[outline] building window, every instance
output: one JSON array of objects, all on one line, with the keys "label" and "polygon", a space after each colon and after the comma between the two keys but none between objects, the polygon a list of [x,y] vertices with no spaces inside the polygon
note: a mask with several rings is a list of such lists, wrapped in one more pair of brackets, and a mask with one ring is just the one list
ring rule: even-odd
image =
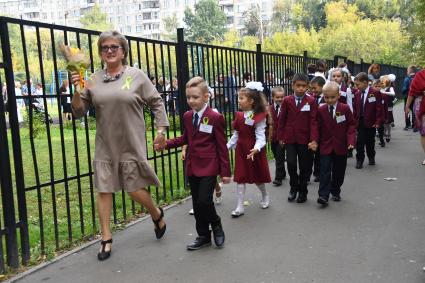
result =
[{"label": "building window", "polygon": [[131,33],[131,26],[127,26],[127,30],[125,30],[129,33]]},{"label": "building window", "polygon": [[144,20],[148,20],[152,19],[151,13],[143,13],[143,18]]},{"label": "building window", "polygon": [[137,27],[136,25],[136,32],[138,33],[142,32],[142,26],[138,25]]}]

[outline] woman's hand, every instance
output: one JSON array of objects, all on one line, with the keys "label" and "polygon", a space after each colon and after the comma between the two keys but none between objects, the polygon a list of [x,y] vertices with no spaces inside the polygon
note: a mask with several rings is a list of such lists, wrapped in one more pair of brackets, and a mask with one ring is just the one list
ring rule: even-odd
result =
[{"label": "woman's hand", "polygon": [[71,72],[71,81],[75,88],[78,88],[76,87],[80,84],[81,78],[79,74],[80,73],[75,72]]}]

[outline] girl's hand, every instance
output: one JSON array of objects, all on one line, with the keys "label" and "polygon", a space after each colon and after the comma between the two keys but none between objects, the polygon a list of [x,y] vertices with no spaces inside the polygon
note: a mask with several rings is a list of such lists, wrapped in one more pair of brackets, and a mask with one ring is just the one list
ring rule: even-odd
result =
[{"label": "girl's hand", "polygon": [[354,149],[354,146],[353,145],[349,145],[348,148],[349,150]]},{"label": "girl's hand", "polygon": [[308,149],[311,149],[312,151],[316,151],[318,146],[317,142],[313,141],[308,144]]},{"label": "girl's hand", "polygon": [[221,181],[225,184],[226,184],[230,183],[231,179],[230,177],[221,177]]},{"label": "girl's hand", "polygon": [[259,152],[259,150],[254,148],[250,150],[250,154],[248,156],[247,154],[247,159],[252,159],[250,160],[254,161],[254,155]]}]

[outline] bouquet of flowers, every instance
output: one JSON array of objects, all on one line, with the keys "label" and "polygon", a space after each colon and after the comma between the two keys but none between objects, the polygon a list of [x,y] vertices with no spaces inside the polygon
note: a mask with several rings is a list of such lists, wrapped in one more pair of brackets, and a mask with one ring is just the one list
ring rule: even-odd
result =
[{"label": "bouquet of flowers", "polygon": [[76,88],[76,92],[81,92],[85,85],[84,77],[85,71],[89,68],[90,64],[90,59],[86,57],[82,50],[77,48],[73,48],[63,44],[62,43],[59,47],[61,51],[67,62],[67,70],[71,72],[77,72],[80,76],[81,79],[79,84]]}]

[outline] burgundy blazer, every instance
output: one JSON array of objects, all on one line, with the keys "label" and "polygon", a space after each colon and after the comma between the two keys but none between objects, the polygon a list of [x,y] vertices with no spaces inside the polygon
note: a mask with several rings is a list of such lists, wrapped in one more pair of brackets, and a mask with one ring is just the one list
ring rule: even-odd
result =
[{"label": "burgundy blazer", "polygon": [[[383,120],[382,101],[382,97],[380,91],[371,87],[370,87],[367,95],[368,97],[365,102],[364,107],[364,123],[365,127],[370,128],[374,125],[380,126],[382,124]],[[358,125],[360,118],[361,97],[362,93],[359,89],[355,94],[353,102],[353,107],[354,117],[356,121],[357,125]],[[375,97],[375,102],[369,102],[369,98]]]},{"label": "burgundy blazer", "polygon": [[[312,141],[318,142],[319,137],[317,121],[317,104],[313,96],[305,95],[301,103],[300,107],[296,108],[295,94],[284,98],[281,108],[281,112],[278,121],[278,126],[277,137],[279,141],[283,141],[286,144],[307,144]],[[301,111],[305,104],[310,104],[310,111]]]},{"label": "burgundy blazer", "polygon": [[[208,106],[201,117],[198,127],[194,128],[192,120],[194,114],[193,110],[188,111],[183,115],[184,131],[182,136],[173,139],[167,140],[167,148],[175,148],[187,144],[186,163],[185,167],[187,176],[198,176],[196,177],[213,176],[230,177],[231,175],[228,150],[226,145],[225,128],[225,123],[223,115],[214,111]],[[205,121],[204,117],[208,119],[208,124],[213,127],[211,134],[199,131],[200,125]]]},{"label": "burgundy blazer", "polygon": [[[353,115],[349,106],[338,102],[335,113],[335,118],[331,119],[327,104],[320,106],[318,112],[318,119],[320,138],[320,154],[324,155],[328,155],[334,152],[338,155],[347,155],[349,145],[355,146],[356,142],[356,124]],[[337,115],[341,117],[345,115],[345,120],[337,124]]]},{"label": "burgundy blazer", "polygon": [[[275,109],[274,107],[274,103],[272,103],[269,107],[269,112],[271,115],[273,121],[273,125],[272,132],[271,142],[275,142],[274,143],[278,142],[277,136],[278,126],[278,114]],[[281,105],[280,108],[282,107]]]}]

